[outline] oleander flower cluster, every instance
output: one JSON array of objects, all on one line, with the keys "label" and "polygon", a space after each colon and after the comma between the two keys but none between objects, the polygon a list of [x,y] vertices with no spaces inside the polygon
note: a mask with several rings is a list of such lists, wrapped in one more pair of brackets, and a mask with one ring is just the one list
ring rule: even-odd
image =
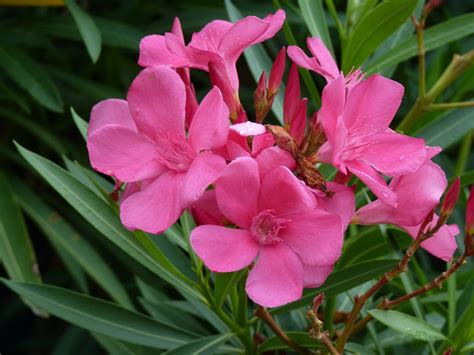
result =
[{"label": "oleander flower cluster", "polygon": [[[366,76],[359,68],[344,75],[330,52],[319,38],[307,38],[308,51],[292,45],[280,51],[269,74],[263,73],[255,91],[254,114],[243,106],[239,98],[239,75],[235,65],[245,49],[274,37],[284,23],[285,13],[281,10],[262,19],[250,15],[234,23],[218,20],[210,22],[186,44],[178,18],[174,21],[171,32],[142,38],[138,63],[143,68],[129,88],[126,100],[110,99],[98,103],[91,112],[87,146],[93,168],[114,178],[122,190],[119,200],[121,221],[128,229],[160,234],[176,223],[186,209],[198,224],[189,237],[193,250],[211,271],[219,273],[249,269],[245,291],[255,303],[268,307],[275,307],[300,299],[304,288],[314,288],[323,284],[341,255],[345,231],[351,223],[364,225],[393,224],[415,237],[429,214],[438,204],[448,184],[444,172],[432,159],[442,149],[426,146],[423,139],[408,137],[389,128],[403,98],[403,85],[379,75]],[[434,256],[446,261],[450,260],[456,248],[455,236],[459,231],[456,225],[444,225],[421,246]],[[307,98],[301,98],[298,68],[304,68],[325,79],[321,106],[314,112],[310,112]],[[287,55],[292,62],[286,82],[282,117],[269,119],[272,106],[285,75]],[[193,70],[207,72],[211,89],[198,101],[190,75]],[[374,196],[373,201],[356,210],[355,185],[350,185],[357,180]],[[326,163],[338,171],[332,179],[321,174],[318,168]],[[435,224],[439,217],[434,215],[429,223]],[[271,124],[280,120],[282,125]]]}]

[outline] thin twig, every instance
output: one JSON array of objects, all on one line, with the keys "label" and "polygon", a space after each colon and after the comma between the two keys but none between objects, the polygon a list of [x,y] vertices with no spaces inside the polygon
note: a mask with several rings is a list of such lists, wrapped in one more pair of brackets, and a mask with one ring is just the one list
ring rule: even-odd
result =
[{"label": "thin twig", "polygon": [[321,332],[319,336],[319,340],[323,343],[332,355],[340,355],[340,354],[334,346],[331,340],[326,332]]},{"label": "thin twig", "polygon": [[442,103],[438,103],[430,104],[428,107],[429,110],[433,110],[448,109],[457,108],[474,107],[474,101],[464,101],[466,102],[462,102]]},{"label": "thin twig", "polygon": [[255,315],[262,319],[279,338],[286,344],[300,354],[310,354],[308,350],[305,349],[295,342],[290,338],[288,336],[278,325],[274,320],[266,308],[259,306],[255,312]]}]

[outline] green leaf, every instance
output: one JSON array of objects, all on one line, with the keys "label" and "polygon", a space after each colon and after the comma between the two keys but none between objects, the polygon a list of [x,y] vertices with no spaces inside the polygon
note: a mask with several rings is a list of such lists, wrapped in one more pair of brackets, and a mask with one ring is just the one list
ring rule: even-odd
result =
[{"label": "green leaf", "polygon": [[[390,249],[387,244],[385,239],[378,227],[372,227],[370,228],[365,228],[358,234],[350,238],[344,243],[342,255],[337,264],[339,268],[343,266],[345,267],[366,260],[374,260],[390,253]],[[408,235],[393,227],[388,228],[399,234],[396,237],[399,243],[400,248],[403,249],[409,246],[412,240]]]},{"label": "green leaf", "polygon": [[419,340],[428,341],[445,340],[446,338],[442,333],[428,323],[420,319],[397,311],[389,310],[371,310],[367,312],[373,317],[390,328],[398,332],[412,337]]},{"label": "green leaf", "polygon": [[355,26],[349,37],[347,44],[344,51],[342,65],[343,70],[346,74],[352,67],[359,67],[377,48],[380,44],[400,27],[413,12],[417,4],[417,0],[388,0],[381,3],[367,13]]},{"label": "green leaf", "polygon": [[227,296],[233,287],[237,284],[245,273],[246,269],[235,272],[227,273],[216,273],[215,276],[214,291],[215,295],[215,299],[218,307],[222,306]]},{"label": "green leaf", "polygon": [[74,0],[65,0],[65,4],[71,13],[85,44],[87,50],[91,58],[94,63],[98,60],[101,51],[102,41],[101,34],[97,26],[91,16],[84,11]]},{"label": "green leaf", "polygon": [[[425,30],[424,33],[424,45],[426,52],[440,47],[450,42],[457,40],[474,33],[474,13],[468,13],[443,22]],[[418,49],[416,35],[415,35],[400,43],[382,56],[370,63],[370,65],[367,69],[367,74],[371,74],[379,72],[383,69],[395,66],[399,63],[418,54]]]},{"label": "green leaf", "polygon": [[169,349],[193,340],[193,335],[141,314],[128,310],[110,302],[54,286],[10,281],[4,279],[0,279],[5,285],[15,292],[48,311],[59,318],[88,330],[133,343],[163,349]]},{"label": "green leaf", "polygon": [[70,109],[71,115],[73,119],[75,124],[79,131],[81,135],[84,139],[86,142],[87,138],[88,123],[78,115],[72,107]]},{"label": "green leaf", "polygon": [[31,59],[26,53],[16,47],[0,44],[0,66],[6,74],[22,88],[26,91],[41,105],[54,112],[63,112],[63,104],[61,96],[56,86],[40,64]]},{"label": "green leaf", "polygon": [[323,285],[315,289],[306,289],[301,299],[297,301],[281,307],[270,310],[270,313],[274,314],[278,314],[290,311],[290,310],[310,305],[315,296],[320,293],[324,292],[327,297],[332,297],[349,290],[363,283],[371,280],[380,276],[394,267],[398,262],[398,260],[391,260],[375,260],[363,262],[337,271],[332,273]]},{"label": "green leaf", "polygon": [[206,333],[205,328],[188,313],[177,307],[170,301],[165,301],[157,299],[153,301],[140,298],[138,299],[145,310],[154,318],[171,325],[179,329],[183,329],[198,336]]},{"label": "green leaf", "polygon": [[[268,77],[271,70],[272,62],[262,45],[257,44],[247,48],[243,53],[256,84],[258,81],[263,71],[265,71]],[[272,109],[278,121],[282,123],[283,107],[283,94],[285,90],[284,84],[282,83],[273,104]],[[230,0],[225,0],[225,7],[229,17],[232,22],[237,21],[242,18],[242,14]]]},{"label": "green leaf", "polygon": [[[13,280],[34,282],[41,283],[41,278],[36,257],[22,213],[15,199],[7,178],[0,170],[0,259],[9,277]],[[29,305],[33,312],[41,314],[42,311],[31,305]]]},{"label": "green leaf", "polygon": [[[304,348],[313,349],[325,349],[325,347],[317,340],[309,337],[307,332],[291,331],[287,331],[286,333],[288,337]],[[288,345],[283,342],[278,336],[272,336],[263,343],[259,348],[260,354],[268,351],[283,350],[288,349]]]},{"label": "green leaf", "polygon": [[54,163],[22,147],[16,143],[19,152],[52,187],[64,198],[90,223],[107,238],[126,253],[153,272],[182,291],[199,299],[203,299],[195,284],[179,272],[166,258],[146,234],[139,231],[132,233],[123,227],[115,210],[78,180],[69,173]]},{"label": "green leaf", "polygon": [[346,15],[346,28],[350,29],[352,27],[369,11],[374,7],[377,2],[376,0],[349,0],[347,4]]},{"label": "green leaf", "polygon": [[69,257],[77,261],[90,277],[96,281],[109,295],[114,300],[123,306],[130,309],[135,308],[122,284],[111,269],[104,261],[94,248],[55,211],[45,204],[30,190],[20,182],[15,182],[15,193],[22,207],[25,211],[35,222],[40,228],[48,239],[59,245],[68,253]]},{"label": "green leaf", "polygon": [[301,11],[301,13],[311,35],[321,38],[321,39],[334,56],[334,51],[329,33],[328,26],[326,22],[325,14],[322,2],[322,0],[298,0],[298,4]]},{"label": "green leaf", "polygon": [[16,111],[8,109],[9,108],[0,107],[0,116],[1,116],[12,122],[30,133],[47,146],[59,154],[65,154],[66,149],[62,141],[58,139],[55,135],[51,133],[51,130],[47,128],[43,125],[37,123],[35,120],[28,116],[24,116]]},{"label": "green leaf", "polygon": [[432,145],[439,146],[445,149],[449,147],[461,139],[464,135],[468,133],[470,129],[474,129],[474,108],[465,108],[461,109],[457,109],[449,111],[428,125],[424,127],[419,131],[415,133],[415,136],[425,139],[427,145]]},{"label": "green leaf", "polygon": [[202,355],[209,354],[214,354],[218,347],[234,335],[231,333],[213,336],[205,337],[167,351],[163,354],[172,355],[194,355],[198,354]]}]

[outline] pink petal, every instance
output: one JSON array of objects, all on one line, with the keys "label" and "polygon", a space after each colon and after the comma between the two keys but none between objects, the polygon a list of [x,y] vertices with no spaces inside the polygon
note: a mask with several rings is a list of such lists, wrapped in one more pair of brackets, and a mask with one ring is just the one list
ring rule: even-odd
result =
[{"label": "pink petal", "polygon": [[354,86],[348,94],[344,116],[345,126],[350,130],[357,129],[357,135],[363,135],[379,133],[384,133],[391,122],[400,105],[404,90],[403,86],[396,82],[378,75],[374,75]]},{"label": "pink petal", "polygon": [[180,64],[180,67],[189,67],[198,69],[208,71],[208,63],[212,60],[220,57],[216,53],[208,52],[208,51],[195,48],[191,45],[185,46],[183,42],[179,37],[172,33],[165,33],[165,43],[168,50],[176,56],[180,57],[182,61]]},{"label": "pink petal", "polygon": [[168,65],[175,68],[179,68],[188,66],[188,62],[186,58],[171,52],[168,48],[165,41],[165,36],[159,35],[150,35],[141,39],[140,44],[140,52],[138,62],[139,65],[143,67],[148,67],[162,65]]},{"label": "pink petal", "polygon": [[113,124],[122,126],[130,129],[136,131],[136,126],[131,116],[127,101],[118,99],[109,99],[100,102],[93,107],[91,113],[88,129],[88,136],[92,135],[97,130],[107,125]]},{"label": "pink petal", "polygon": [[[453,255],[457,248],[456,237],[459,233],[459,229],[457,225],[445,225],[440,228],[441,229],[430,238],[423,242],[422,241],[421,247],[436,257],[448,262],[452,259]],[[420,226],[400,226],[405,229],[412,238],[416,238]],[[431,224],[433,227],[439,218],[435,215]]]},{"label": "pink petal", "polygon": [[328,212],[338,215],[341,219],[345,230],[351,221],[354,214],[355,206],[355,198],[353,190],[347,186],[332,182],[327,182],[327,186],[330,191],[334,192],[334,195],[331,197],[326,196],[322,197],[317,197],[318,206]]},{"label": "pink petal", "polygon": [[241,123],[240,123],[230,126],[230,130],[232,130],[238,133],[239,135],[247,137],[248,136],[254,136],[266,133],[266,129],[264,125],[256,123],[249,121]]},{"label": "pink petal", "polygon": [[263,18],[263,21],[267,22],[269,25],[265,32],[254,42],[254,44],[263,42],[275,36],[277,32],[281,29],[285,20],[286,16],[285,12],[281,9],[278,9],[274,14],[270,14]]},{"label": "pink petal", "polygon": [[164,66],[146,68],[140,72],[136,79],[132,83],[127,96],[127,100],[129,104],[132,115],[139,130],[153,140],[157,139],[160,135],[180,136],[184,137],[185,123],[185,98],[186,96],[184,84],[178,74],[173,70]]},{"label": "pink petal", "polygon": [[253,157],[257,156],[260,152],[266,148],[268,148],[274,146],[275,142],[275,141],[272,134],[268,132],[266,133],[254,136],[252,142],[252,155]]},{"label": "pink petal", "polygon": [[241,19],[232,25],[232,27],[226,32],[221,41],[218,48],[219,52],[225,58],[226,62],[234,64],[245,49],[254,43],[269,27],[270,24],[254,16],[249,16]]},{"label": "pink petal", "polygon": [[332,55],[321,40],[321,39],[317,37],[307,38],[307,43],[308,47],[315,58],[316,58],[320,65],[321,70],[321,74],[325,76],[326,80],[329,82],[334,79],[335,79],[341,75],[338,67]]},{"label": "pink petal", "polygon": [[263,180],[260,192],[258,207],[259,211],[267,209],[274,210],[277,216],[282,217],[290,214],[294,214],[310,210],[316,208],[316,201],[314,196],[306,187],[302,181],[297,179],[288,168],[280,166],[268,173]]},{"label": "pink petal", "polygon": [[246,291],[250,299],[261,306],[268,307],[277,307],[289,303],[298,299],[302,296],[303,286],[303,266],[297,255],[287,246],[283,243],[279,243],[272,245],[268,245],[262,248],[257,261],[255,265],[250,272],[246,284]]},{"label": "pink petal", "polygon": [[279,237],[295,251],[299,256],[303,263],[311,265],[331,265],[335,263],[340,256],[343,242],[343,227],[340,217],[334,214],[318,209],[285,216],[291,221],[285,223],[285,227],[280,230]]},{"label": "pink petal", "polygon": [[447,186],[445,174],[441,168],[429,160],[416,171],[417,172],[394,178],[389,186],[398,196],[397,203],[397,207],[390,206],[385,204],[381,201],[377,200],[363,207],[356,212],[356,220],[362,224],[375,224],[388,223],[407,226],[419,225],[430,211],[435,208]]},{"label": "pink petal", "polygon": [[360,153],[360,160],[370,165],[377,170],[388,176],[396,176],[410,173],[416,171],[424,161],[426,153],[425,144],[423,139],[415,138],[395,133],[381,133],[370,137],[370,142]]},{"label": "pink petal", "polygon": [[291,121],[290,128],[290,133],[299,145],[300,145],[304,137],[307,120],[307,99],[305,98],[300,101],[300,102],[295,111]]},{"label": "pink petal", "polygon": [[257,257],[260,247],[251,236],[249,232],[245,230],[226,228],[221,226],[209,225],[204,225],[195,228],[192,232],[190,238],[191,245],[196,254],[200,257],[208,268],[214,272],[232,272],[240,270],[251,264],[253,260]]},{"label": "pink petal", "polygon": [[160,176],[149,186],[125,199],[120,207],[120,214],[122,222],[126,227],[132,230],[138,229],[149,233],[158,234],[162,233],[177,221],[183,211],[180,201],[179,196],[184,178],[184,174],[177,174],[174,172],[169,172]]},{"label": "pink petal", "polygon": [[212,184],[220,175],[226,166],[225,160],[221,157],[210,152],[202,152],[193,160],[184,180],[181,195],[181,205],[185,208],[189,207],[199,199],[210,184]]},{"label": "pink petal", "polygon": [[258,166],[254,159],[247,157],[241,157],[230,163],[225,169],[216,183],[216,194],[218,206],[222,212],[227,218],[238,226],[244,229],[248,229],[252,219],[257,213],[257,204],[260,187],[260,180]]},{"label": "pink petal", "polygon": [[386,204],[393,206],[397,203],[397,194],[390,189],[388,187],[385,181],[380,174],[368,165],[361,162],[355,161],[350,161],[346,163],[347,168],[363,182],[380,200]]},{"label": "pink petal", "polygon": [[326,280],[329,275],[332,271],[334,267],[334,265],[311,266],[303,263],[304,275],[304,288],[315,288],[321,286]]},{"label": "pink petal", "polygon": [[287,48],[287,53],[291,60],[299,67],[314,71],[318,66],[319,66],[315,58],[311,58],[306,55],[302,49],[296,46],[292,45]]},{"label": "pink petal", "polygon": [[227,21],[219,20],[214,20],[209,23],[198,32],[193,34],[189,46],[199,49],[215,53],[219,53],[218,52],[219,45],[226,34],[232,26],[233,24]]},{"label": "pink petal", "polygon": [[123,182],[134,182],[143,180],[154,177],[166,170],[156,159],[156,153],[154,145],[145,137],[133,130],[119,125],[107,125],[102,128],[95,130],[93,134],[88,137],[87,146],[92,167],[101,172],[108,175],[114,176],[119,180]]},{"label": "pink petal", "polygon": [[261,179],[263,179],[267,174],[275,169],[280,166],[286,167],[292,171],[296,168],[296,163],[292,156],[289,152],[283,150],[275,146],[262,150],[255,159],[257,161],[259,169]]},{"label": "pink petal", "polygon": [[216,225],[226,225],[226,219],[220,210],[217,204],[215,189],[205,191],[201,198],[194,204],[192,206],[190,211],[197,225],[211,224]]},{"label": "pink petal", "polygon": [[229,128],[229,123],[228,119],[229,115],[229,111],[223,100],[220,90],[215,86],[204,98],[198,108],[193,118],[189,131],[189,142],[197,152],[204,150],[208,150],[224,146],[227,140]]}]

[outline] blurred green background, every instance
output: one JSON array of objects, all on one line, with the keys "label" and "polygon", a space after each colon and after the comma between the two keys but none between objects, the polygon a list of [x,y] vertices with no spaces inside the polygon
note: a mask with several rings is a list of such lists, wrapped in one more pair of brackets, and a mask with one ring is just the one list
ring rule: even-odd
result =
[{"label": "blurred green background", "polygon": [[[180,18],[186,38],[213,19],[229,19],[223,1],[164,1],[156,0],[78,1],[77,4],[90,15],[101,34],[102,43],[99,59],[93,63],[70,11],[65,6],[6,6],[16,1],[0,1],[0,166],[2,175],[16,186],[29,187],[29,193],[42,200],[50,219],[62,218],[95,248],[119,276],[121,282],[133,293],[135,285],[128,263],[126,272],[120,272],[127,262],[115,248],[92,228],[31,169],[16,151],[13,140],[45,157],[62,164],[65,156],[85,166],[89,166],[85,144],[71,117],[70,107],[87,120],[92,106],[99,101],[108,98],[125,98],[128,86],[140,69],[137,64],[139,40],[144,35],[168,31],[175,16]],[[104,351],[90,334],[55,318],[46,320],[34,316],[16,295],[0,285],[0,354],[92,354]],[[474,159],[470,146],[474,117],[473,108],[429,113],[423,116],[410,132],[427,138],[430,145],[442,145],[446,150],[438,159],[450,178],[459,173],[464,174],[464,187],[473,179]],[[39,267],[44,282],[78,290],[87,289],[90,293],[99,297],[107,297],[81,270],[72,265],[67,265],[67,256],[62,255],[57,245],[52,245],[30,215],[25,213],[25,222],[36,253]],[[449,63],[454,53],[464,53],[474,47],[474,39],[472,34],[427,52],[427,86],[431,86]],[[415,101],[417,93],[417,59],[413,56],[393,67],[384,68],[383,73],[402,83],[406,89],[402,106],[397,118],[403,117]],[[306,50],[305,39],[310,33],[297,1],[283,1],[279,3],[287,12],[288,23],[299,45]],[[442,96],[442,102],[471,100],[474,96],[474,68],[472,65]],[[474,1],[447,1],[428,18],[428,27],[473,11]],[[252,116],[255,81],[243,56],[238,64],[241,81],[240,95],[246,109]],[[275,10],[275,4],[270,1],[253,1],[235,0],[234,5],[245,15],[263,16]],[[424,253],[419,254],[418,259],[429,279],[445,266]],[[265,43],[265,50],[273,59],[281,46],[288,45],[282,30],[275,38]],[[200,99],[210,86],[206,73],[194,72],[192,78]],[[335,22],[326,10],[325,14],[336,55],[340,59],[341,49]],[[335,9],[342,24],[349,24],[345,16],[347,1],[334,1]],[[465,269],[458,278],[458,290],[470,279]],[[312,76],[320,92],[324,81]],[[462,227],[462,211],[458,210],[455,219]],[[319,107],[312,101],[310,113]],[[464,158],[458,159],[464,145]],[[370,59],[364,63],[363,68],[370,66]],[[405,351],[402,345],[396,353]],[[0,266],[0,276],[5,274]],[[59,211],[60,215],[50,212]]]}]

